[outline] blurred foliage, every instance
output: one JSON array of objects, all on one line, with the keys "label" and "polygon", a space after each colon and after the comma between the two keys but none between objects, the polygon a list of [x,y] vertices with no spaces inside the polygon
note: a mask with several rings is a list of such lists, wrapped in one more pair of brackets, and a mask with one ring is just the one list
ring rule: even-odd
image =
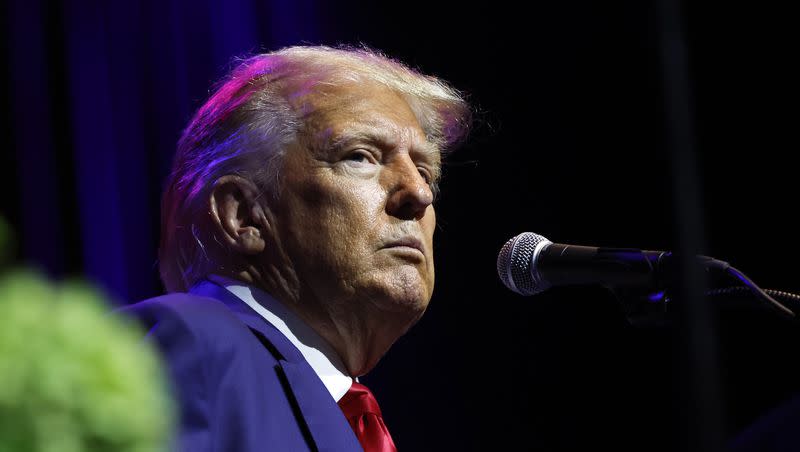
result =
[{"label": "blurred foliage", "polygon": [[[143,338],[144,334],[137,325],[109,313],[109,306],[98,292],[86,284],[75,282],[55,284],[30,271],[14,270],[0,274],[0,314],[5,324],[0,330],[0,452],[87,452],[124,451],[137,452],[167,450],[173,429],[174,411],[162,365],[156,352]],[[8,228],[0,222],[0,249],[7,247]]]}]

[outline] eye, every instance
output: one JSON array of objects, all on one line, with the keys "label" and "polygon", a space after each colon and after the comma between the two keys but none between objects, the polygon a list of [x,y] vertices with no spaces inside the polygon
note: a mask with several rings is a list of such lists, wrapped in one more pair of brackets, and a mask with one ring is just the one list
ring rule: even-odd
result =
[{"label": "eye", "polygon": [[423,167],[417,167],[421,176],[425,179],[426,183],[430,185],[432,183],[432,179],[430,171],[427,168]]},{"label": "eye", "polygon": [[374,157],[371,153],[366,150],[362,149],[356,149],[345,156],[344,160],[359,163],[373,163]]}]

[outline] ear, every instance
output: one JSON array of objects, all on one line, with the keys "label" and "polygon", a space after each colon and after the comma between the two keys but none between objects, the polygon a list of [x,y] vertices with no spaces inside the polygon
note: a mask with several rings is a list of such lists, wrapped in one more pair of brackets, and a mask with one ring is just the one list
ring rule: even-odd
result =
[{"label": "ear", "polygon": [[209,211],[214,237],[227,249],[247,255],[254,255],[263,252],[266,246],[266,241],[269,224],[263,208],[258,201],[261,196],[255,184],[248,180],[236,175],[227,175],[218,179],[214,184],[209,196]]}]

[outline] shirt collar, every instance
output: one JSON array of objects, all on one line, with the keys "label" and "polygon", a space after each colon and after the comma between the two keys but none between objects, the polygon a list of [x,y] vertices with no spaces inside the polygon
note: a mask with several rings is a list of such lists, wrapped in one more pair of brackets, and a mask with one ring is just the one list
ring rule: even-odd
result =
[{"label": "shirt collar", "polygon": [[236,296],[277,329],[297,348],[328,390],[333,398],[338,402],[351,387],[353,380],[347,373],[341,359],[328,342],[289,309],[280,302],[265,292],[243,282],[216,275],[209,275],[208,279],[222,286]]}]

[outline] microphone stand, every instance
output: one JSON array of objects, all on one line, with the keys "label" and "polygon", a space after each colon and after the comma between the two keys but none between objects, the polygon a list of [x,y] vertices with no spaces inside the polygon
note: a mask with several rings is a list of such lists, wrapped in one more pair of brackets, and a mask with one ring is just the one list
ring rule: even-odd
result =
[{"label": "microphone stand", "polygon": [[[675,257],[670,253],[665,253],[654,267],[656,274],[654,287],[616,286],[607,286],[620,302],[630,324],[639,327],[663,327],[671,323],[670,315],[674,301],[673,294],[677,292],[675,269]],[[705,296],[713,298],[742,298],[747,302],[752,304],[753,299],[780,317],[791,320],[797,320],[796,310],[800,309],[800,295],[778,290],[763,289],[743,273],[726,262],[704,256],[698,256],[696,271],[703,272],[708,281],[720,276],[726,278],[714,284],[715,287],[705,291]],[[732,286],[723,286],[732,279],[741,284]],[[791,305],[794,309],[788,308],[787,304]]]}]

